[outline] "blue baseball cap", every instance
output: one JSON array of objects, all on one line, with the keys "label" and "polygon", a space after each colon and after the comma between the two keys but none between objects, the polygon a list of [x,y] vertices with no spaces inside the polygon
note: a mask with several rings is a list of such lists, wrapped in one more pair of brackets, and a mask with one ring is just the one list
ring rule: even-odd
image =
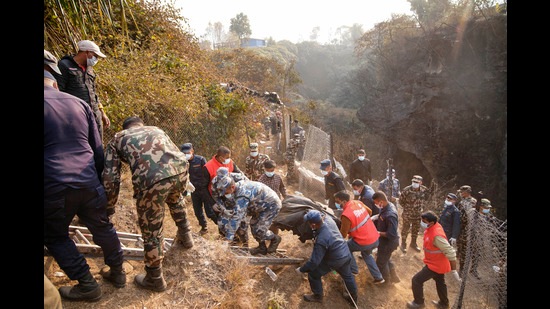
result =
[{"label": "blue baseball cap", "polygon": [[304,222],[308,222],[308,221],[312,223],[321,223],[322,221],[322,217],[321,213],[317,210],[309,210],[304,216]]}]

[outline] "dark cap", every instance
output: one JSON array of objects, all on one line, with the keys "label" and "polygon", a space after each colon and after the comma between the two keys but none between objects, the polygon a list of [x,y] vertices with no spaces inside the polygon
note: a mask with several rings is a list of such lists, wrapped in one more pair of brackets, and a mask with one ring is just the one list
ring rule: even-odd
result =
[{"label": "dark cap", "polygon": [[323,222],[322,221],[322,217],[321,213],[317,210],[312,209],[314,210],[309,210],[304,216],[304,222],[319,223]]},{"label": "dark cap", "polygon": [[446,197],[449,198],[456,200],[458,199],[457,195],[453,193],[448,193]]},{"label": "dark cap", "polygon": [[351,182],[352,186],[364,186],[364,182],[360,179],[355,179],[352,183]]},{"label": "dark cap", "polygon": [[491,204],[490,200],[486,199],[487,198],[482,198],[481,201],[481,205],[485,208],[490,208],[492,207]]},{"label": "dark cap", "polygon": [[331,161],[328,159],[323,159],[325,160],[320,161],[320,168],[321,170],[325,170],[328,166],[331,166]]},{"label": "dark cap", "polygon": [[185,143],[181,146],[180,150],[185,153],[189,153],[193,148],[193,147],[192,143]]},{"label": "dark cap", "polygon": [[460,187],[459,190],[459,191],[463,192],[465,191],[470,192],[472,191],[471,186],[467,185],[464,185]]}]

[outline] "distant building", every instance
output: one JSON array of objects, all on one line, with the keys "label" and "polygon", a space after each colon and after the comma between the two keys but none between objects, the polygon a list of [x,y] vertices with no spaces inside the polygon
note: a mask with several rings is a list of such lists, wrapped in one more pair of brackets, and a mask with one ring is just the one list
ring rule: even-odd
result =
[{"label": "distant building", "polygon": [[267,45],[267,41],[263,39],[246,38],[242,40],[241,47],[266,47]]}]

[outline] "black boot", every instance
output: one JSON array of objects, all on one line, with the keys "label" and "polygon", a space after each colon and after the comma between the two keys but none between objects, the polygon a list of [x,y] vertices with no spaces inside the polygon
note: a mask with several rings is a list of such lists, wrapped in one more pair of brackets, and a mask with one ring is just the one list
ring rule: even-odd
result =
[{"label": "black boot", "polygon": [[276,252],[277,249],[282,239],[280,235],[274,234],[274,238],[270,240],[270,244],[268,248],[267,249],[267,253],[271,253]]},{"label": "black boot", "polygon": [[175,238],[172,246],[178,248],[188,249],[192,248],[194,244],[193,240],[189,226],[188,222],[186,219],[176,224],[178,228],[176,238]]},{"label": "black boot", "polygon": [[410,247],[417,251],[417,252],[421,252],[422,251],[421,248],[418,247],[416,243],[416,238],[417,237],[413,238],[412,237]]},{"label": "black boot", "polygon": [[90,272],[87,273],[87,274],[78,280],[78,284],[72,287],[68,286],[60,287],[59,292],[62,297],[74,301],[87,301],[94,302],[100,300],[102,296],[102,292],[99,285]]},{"label": "black boot", "polygon": [[395,268],[390,268],[390,276],[391,280],[390,278],[391,283],[399,283],[400,281],[400,279],[396,272]]},{"label": "black boot", "polygon": [[318,294],[305,294],[304,296],[303,294],[303,299],[308,302],[317,302],[322,303],[323,299],[323,296]]},{"label": "black boot", "polygon": [[106,280],[112,283],[115,287],[120,288],[122,288],[126,286],[126,273],[124,270],[122,265],[118,265],[120,266],[110,266],[108,271],[104,272],[101,272],[102,277]]},{"label": "black boot", "polygon": [[150,268],[145,265],[146,274],[139,274],[135,276],[135,282],[139,287],[147,289],[158,292],[166,290],[167,286],[166,282],[163,276],[161,267]]},{"label": "black boot", "polygon": [[403,239],[406,239],[402,236],[403,241],[402,242],[400,248],[403,253],[407,253],[406,245],[406,241]]},{"label": "black boot", "polygon": [[267,254],[267,248],[264,240],[259,243],[259,246],[255,248],[251,248],[249,251],[251,255],[256,255],[260,254],[265,255]]}]

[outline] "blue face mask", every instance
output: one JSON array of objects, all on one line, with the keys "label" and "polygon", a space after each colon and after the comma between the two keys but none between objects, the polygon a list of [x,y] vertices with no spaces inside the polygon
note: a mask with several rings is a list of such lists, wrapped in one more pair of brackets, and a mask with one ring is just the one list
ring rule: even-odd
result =
[{"label": "blue face mask", "polygon": [[341,209],[341,205],[339,203],[335,203],[335,207],[339,210]]},{"label": "blue face mask", "polygon": [[490,209],[488,208],[486,209],[482,209],[482,213],[486,214],[490,212]]},{"label": "blue face mask", "polygon": [[421,227],[425,229],[428,228],[428,224],[422,221],[420,223]]},{"label": "blue face mask", "polygon": [[275,173],[273,172],[267,172],[266,170],[265,175],[268,177],[273,177]]}]

